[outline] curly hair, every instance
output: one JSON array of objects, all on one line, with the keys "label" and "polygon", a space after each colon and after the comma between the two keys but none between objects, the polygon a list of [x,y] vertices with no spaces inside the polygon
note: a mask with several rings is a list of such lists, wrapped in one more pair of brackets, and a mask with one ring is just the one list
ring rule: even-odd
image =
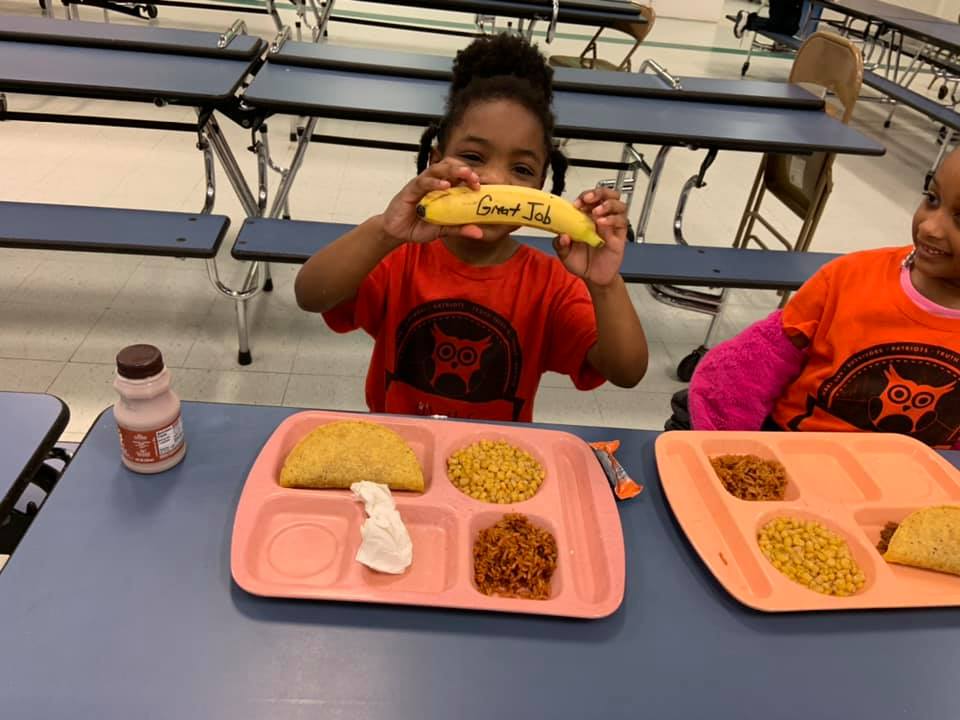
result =
[{"label": "curly hair", "polygon": [[458,53],[454,61],[452,78],[443,118],[428,127],[421,137],[417,161],[418,172],[423,172],[428,165],[434,140],[443,154],[451,129],[458,125],[471,105],[478,102],[507,99],[518,103],[538,118],[543,128],[544,146],[548,154],[552,178],[552,193],[559,195],[564,191],[567,159],[554,144],[553,136],[555,121],[552,109],[553,91],[552,87],[553,71],[537,48],[518,35],[510,33],[498,33],[493,35],[480,37]]}]

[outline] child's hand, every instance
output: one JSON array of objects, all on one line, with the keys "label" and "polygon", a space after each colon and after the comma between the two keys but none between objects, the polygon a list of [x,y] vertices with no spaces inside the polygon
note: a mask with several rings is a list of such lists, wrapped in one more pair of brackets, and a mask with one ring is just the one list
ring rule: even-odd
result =
[{"label": "child's hand", "polygon": [[479,177],[467,164],[453,158],[446,158],[429,167],[422,173],[411,181],[393,198],[382,215],[384,232],[390,238],[399,242],[427,243],[441,236],[459,235],[475,239],[483,239],[483,230],[474,224],[456,227],[443,227],[429,224],[421,220],[417,214],[416,209],[419,202],[429,192],[447,189],[456,185],[465,184],[475,190],[479,189]]},{"label": "child's hand", "polygon": [[621,201],[619,192],[611,189],[597,188],[583,192],[573,204],[594,219],[598,234],[606,241],[602,248],[594,248],[582,243],[573,242],[567,234],[561,235],[553,242],[558,256],[568,270],[586,281],[599,286],[608,286],[618,277],[623,257],[626,240],[628,223],[625,204]]}]

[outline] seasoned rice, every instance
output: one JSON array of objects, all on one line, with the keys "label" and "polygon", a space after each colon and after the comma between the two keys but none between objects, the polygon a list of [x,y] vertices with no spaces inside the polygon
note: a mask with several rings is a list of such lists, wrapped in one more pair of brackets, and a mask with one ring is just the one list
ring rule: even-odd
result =
[{"label": "seasoned rice", "polygon": [[506,514],[501,520],[491,527],[481,530],[473,547],[475,585],[483,594],[508,597],[543,600],[550,598],[550,580],[556,568],[558,553],[556,541],[549,531],[535,526],[522,514]]},{"label": "seasoned rice", "polygon": [[767,460],[755,455],[722,455],[710,458],[711,464],[725,489],[739,499],[751,501],[778,501],[784,499],[787,482],[786,471],[782,464],[774,460]]}]

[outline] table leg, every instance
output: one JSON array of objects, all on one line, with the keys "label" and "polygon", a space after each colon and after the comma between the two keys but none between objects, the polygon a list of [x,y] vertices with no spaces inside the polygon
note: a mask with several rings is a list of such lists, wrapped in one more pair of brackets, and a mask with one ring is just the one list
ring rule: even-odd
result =
[{"label": "table leg", "polygon": [[[204,210],[212,210],[215,197],[215,187],[213,153],[219,158],[227,177],[248,217],[256,217],[262,214],[261,206],[266,207],[265,188],[262,181],[258,199],[254,197],[215,118],[211,116],[203,127],[199,144],[204,153],[207,188]],[[246,309],[246,303],[260,291],[261,263],[254,262],[249,264],[245,279],[239,289],[234,289],[221,281],[216,257],[207,261],[208,278],[218,292],[234,301],[237,318],[238,344],[238,363],[247,366],[252,360],[249,344]],[[258,147],[258,166],[266,167],[265,160],[260,158],[264,151]]]},{"label": "table leg", "polygon": [[647,228],[651,216],[663,169],[671,147],[663,145],[659,150],[651,169],[643,204],[636,229],[636,242],[640,243],[645,241]]}]

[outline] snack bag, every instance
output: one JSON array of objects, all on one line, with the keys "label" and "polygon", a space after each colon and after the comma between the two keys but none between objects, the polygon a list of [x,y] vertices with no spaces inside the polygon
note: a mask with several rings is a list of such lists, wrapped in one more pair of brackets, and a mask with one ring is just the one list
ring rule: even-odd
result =
[{"label": "snack bag", "polygon": [[627,500],[640,494],[643,490],[643,486],[631,478],[616,458],[615,453],[619,448],[621,443],[617,440],[612,441],[596,442],[590,444],[607,477],[615,496],[619,500]]}]

